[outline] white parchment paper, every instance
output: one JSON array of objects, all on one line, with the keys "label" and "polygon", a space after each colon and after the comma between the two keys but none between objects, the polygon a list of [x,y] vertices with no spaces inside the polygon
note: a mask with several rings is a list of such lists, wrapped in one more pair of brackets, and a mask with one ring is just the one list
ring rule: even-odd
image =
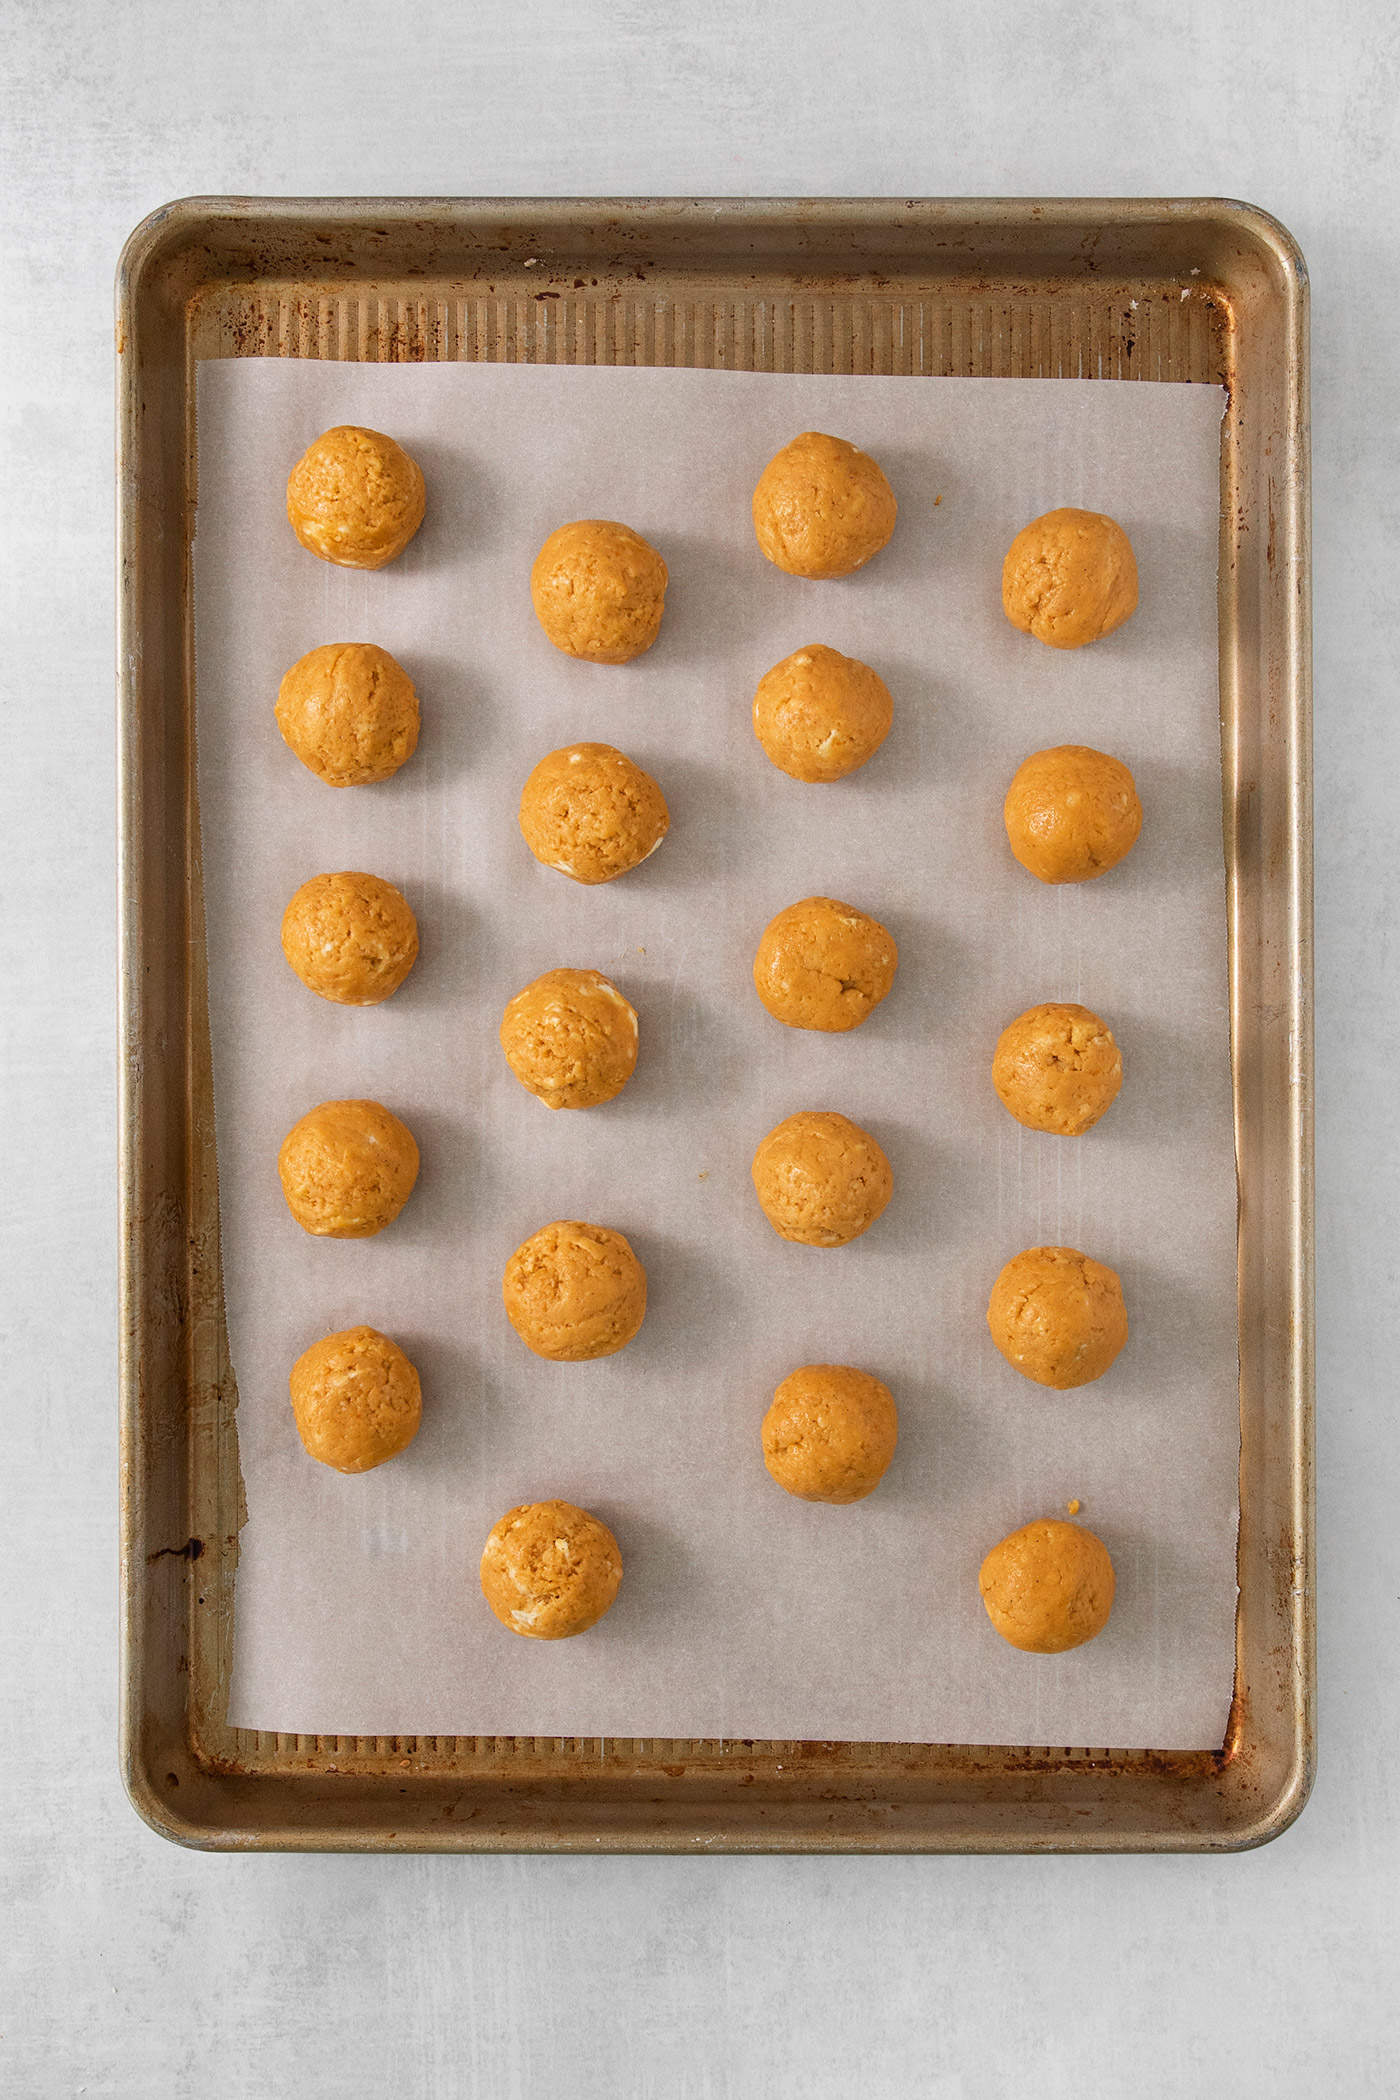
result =
[{"label": "white parchment paper", "polygon": [[[1236,1496],[1235,1197],[1227,1018],[1215,608],[1220,392],[1172,384],[767,377],[710,372],[227,360],[198,372],[197,719],[224,1269],[248,1520],[240,1541],[231,1722],[286,1731],[940,1740],[1188,1749],[1220,1744],[1232,1689]],[[753,479],[776,447],[807,426],[845,434],[881,459],[901,503],[896,537],[864,574],[836,584],[795,582],[758,557],[747,514]],[[529,1355],[503,1316],[499,1275],[516,1242],[551,1218],[576,1216],[625,1230],[648,1268],[651,1307],[636,1343],[602,1363],[554,1367]],[[377,640],[410,669],[424,705],[420,752],[391,784],[337,793],[312,778],[281,743],[272,709],[282,670],[320,642]],[[666,845],[627,879],[587,890],[535,865],[515,825],[520,783],[543,752],[584,737],[618,744],[658,777],[673,813]],[[550,528],[579,515],[623,518],[663,550],[672,581],[660,642],[629,667],[577,665],[543,640],[527,596],[530,559]],[[627,1570],[615,1610],[585,1639],[541,1645],[507,1635],[480,1598],[476,1568],[487,1529],[511,1504],[553,1495],[596,1509],[617,1531]],[[287,469],[317,431],[350,420],[392,431],[425,467],[429,517],[405,558],[376,575],[333,569],[298,548],[282,510]],[[1121,1271],[1133,1338],[1102,1382],[1061,1396],[1024,1382],[990,1344],[983,1308],[1002,1262],[1039,1242],[1073,1243]],[[372,1095],[407,1119],[422,1147],[421,1183],[396,1225],[365,1243],[313,1241],[285,1212],[274,1166],[281,1135],[314,1102]],[[1141,562],[1141,609],[1113,639],[1062,655],[1013,632],[998,603],[1002,552],[1022,522],[1059,503],[1107,509],[1128,527]],[[762,1468],[758,1426],[776,1381],[807,1360],[855,1362],[891,1384],[902,1418],[897,1460],[869,1501],[837,1510],[786,1498]],[[1044,889],[1011,861],[999,815],[1006,782],[1026,752],[1066,740],[1106,747],[1134,767],[1146,816],[1127,864],[1093,885]],[[898,937],[897,986],[865,1028],[837,1038],[786,1031],[760,1009],[748,975],[757,935],[776,909],[816,891],[871,909]],[[287,1368],[314,1338],[362,1320],[396,1335],[423,1373],[425,1424],[407,1455],[368,1476],[341,1479],[302,1454],[287,1401]],[[505,998],[552,965],[601,968],[640,1011],[640,1068],[616,1104],[551,1115],[510,1077],[495,1038]],[[1116,1560],[1119,1602],[1099,1641],[1054,1660],[1021,1656],[993,1634],[976,1593],[980,1558],[1006,1531],[1075,1499]],[[873,1130],[892,1159],[897,1192],[882,1222],[845,1251],[782,1244],[755,1206],[748,1163],[767,1128],[799,1107],[837,1108]],[[769,664],[814,640],[874,663],[896,696],[895,728],[875,762],[841,785],[803,787],[770,767],[750,733],[751,691]],[[418,912],[422,958],[399,996],[357,1012],[314,999],[281,959],[280,912],[306,876],[343,867],[385,874]],[[1078,1142],[1023,1132],[994,1097],[988,1065],[998,1030],[1024,1006],[1081,999],[1109,1020],[1125,1053],[1124,1092],[1103,1124]]]}]

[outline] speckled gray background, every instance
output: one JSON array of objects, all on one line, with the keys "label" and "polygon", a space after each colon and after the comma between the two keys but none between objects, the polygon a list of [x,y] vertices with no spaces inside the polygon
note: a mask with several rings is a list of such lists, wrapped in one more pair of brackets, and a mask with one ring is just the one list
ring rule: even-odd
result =
[{"label": "speckled gray background", "polygon": [[[27,2100],[86,2093],[135,2100],[374,2100],[374,2096],[663,2100],[999,2100],[1024,2086],[1049,2100],[1384,2096],[1395,2084],[1400,1591],[1395,1440],[1400,1142],[1390,1081],[1400,1032],[1394,782],[1400,765],[1400,646],[1393,611],[1400,477],[1395,345],[1400,323],[1400,32],[1390,0],[1181,0],[1173,8],[904,0],[858,10],[826,0],[664,9],[645,0],[424,0],[409,13],[359,0],[189,5],[10,0],[0,10],[0,251],[8,295],[0,358],[6,441],[3,601],[6,1172],[0,1291],[6,1437],[0,1633],[0,2087]],[[1314,285],[1318,783],[1321,1770],[1297,1827],[1261,1854],[1215,1860],[535,1860],[231,1858],[180,1854],[145,1831],[122,1799],[115,1764],[115,1565],[111,278],[119,243],[139,217],[173,195],[234,191],[1237,194],[1274,210],[1303,243]]]}]

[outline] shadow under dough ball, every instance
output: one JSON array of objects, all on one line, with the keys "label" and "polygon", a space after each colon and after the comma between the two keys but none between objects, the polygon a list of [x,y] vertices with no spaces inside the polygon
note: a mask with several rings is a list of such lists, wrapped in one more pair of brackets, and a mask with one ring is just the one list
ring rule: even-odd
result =
[{"label": "shadow under dough ball", "polygon": [[286,494],[287,516],[302,547],[335,566],[374,571],[399,557],[418,530],[425,512],[425,485],[420,467],[393,438],[361,426],[345,425],[328,429],[310,445],[289,475]]},{"label": "shadow under dough ball", "polygon": [[895,1454],[898,1425],[897,1408],[888,1387],[869,1373],[848,1366],[813,1364],[796,1369],[778,1386],[762,1426],[762,1444],[766,1469],[781,1488],[798,1499],[841,1505],[865,1499],[879,1483]]},{"label": "shadow under dough ball", "polygon": [[1101,1540],[1086,1528],[1056,1518],[1032,1522],[1000,1541],[983,1560],[979,1575],[979,1589],[989,1618],[999,1635],[1016,1649],[1041,1654],[1065,1653],[1094,1639],[1108,1623],[1115,1592],[1115,1576],[1111,1559]]},{"label": "shadow under dough ball", "polygon": [[1003,608],[1012,625],[1051,647],[1064,650],[1077,648],[1110,635],[1129,618],[1138,603],[1138,575],[1133,549],[1126,533],[1110,516],[1075,508],[1060,508],[1036,518],[1015,537],[1004,559],[1002,586]]},{"label": "shadow under dough ball", "polygon": [[1122,1079],[1122,1056],[1108,1026],[1088,1008],[1072,1003],[1045,1003],[1024,1011],[1000,1034],[991,1066],[995,1091],[1010,1114],[1026,1128],[1062,1136],[1079,1136],[1096,1124],[1118,1096]]},{"label": "shadow under dough ball", "polygon": [[519,826],[529,850],[540,863],[588,886],[605,883],[632,870],[657,849],[667,834],[670,813],[657,782],[621,751],[601,743],[580,743],[551,752],[536,765],[526,781],[519,806]]},{"label": "shadow under dough ball", "polygon": [[893,983],[898,963],[897,947],[888,930],[872,917],[845,903],[822,897],[811,897],[794,903],[772,919],[760,939],[753,967],[754,986],[767,1011],[786,1026],[821,1032],[845,1032],[860,1026],[887,995]]},{"label": "shadow under dough ball", "polygon": [[545,540],[531,568],[530,589],[537,620],[551,643],[562,652],[585,661],[618,666],[649,650],[657,638],[663,615],[669,573],[660,553],[628,526],[609,520],[578,520],[559,527]]},{"label": "shadow under dough ball", "polygon": [[420,723],[419,702],[411,680],[388,651],[369,643],[324,644],[298,660],[284,675],[279,688],[275,714],[283,740],[308,769],[333,788],[374,784],[392,777],[417,748]]},{"label": "shadow under dough ball", "polygon": [[564,1219],[549,1224],[518,1246],[506,1264],[502,1287],[505,1310],[518,1335],[535,1354],[555,1362],[583,1362],[614,1354],[632,1340],[644,1321],[647,1292],[645,1271],[625,1237],[613,1229]]},{"label": "shadow under dough ball", "polygon": [[404,1450],[414,1439],[421,1420],[421,1390],[418,1372],[399,1346],[379,1331],[362,1325],[326,1336],[307,1349],[295,1362],[289,1378],[291,1404],[300,1438],[310,1457],[344,1474],[357,1474],[373,1469]]},{"label": "shadow under dough ball", "polygon": [[418,955],[418,933],[414,914],[400,891],[381,877],[362,872],[348,871],[313,876],[296,891],[284,911],[281,932],[282,949],[290,967],[306,987],[327,1001],[350,1006],[372,1006],[387,1000],[404,982]]},{"label": "shadow under dough ball", "polygon": [[613,983],[597,971],[560,968],[543,974],[509,1000],[504,1011],[498,1037],[510,1068],[521,1084],[551,1109],[586,1109],[615,1099],[630,1078],[638,1060],[639,1030],[636,1012]]},{"label": "shadow under dough ball", "polygon": [[835,1112],[801,1111],[780,1122],[761,1142],[752,1161],[752,1180],[761,1207],[777,1233],[788,1242],[822,1248],[840,1248],[862,1235],[884,1212],[894,1187],[889,1160],[873,1137],[845,1117]]},{"label": "shadow under dough ball", "polygon": [[805,431],[774,455],[762,472],[752,496],[752,518],[758,546],[765,557],[785,573],[814,580],[834,580],[858,571],[889,542],[897,519],[897,503],[889,482],[876,461],[847,441],[819,432]]},{"label": "shadow under dough ball", "polygon": [[622,1579],[622,1559],[617,1540],[607,1525],[589,1512],[567,1502],[555,1500],[517,1506],[500,1519],[487,1538],[480,1566],[481,1589],[494,1615],[512,1632],[528,1638],[550,1640],[570,1637],[588,1630],[612,1607]]},{"label": "shadow under dough ball", "polygon": [[419,1172],[419,1149],[408,1127],[379,1103],[365,1098],[323,1102],[303,1116],[285,1136],[278,1154],[278,1171],[287,1205],[299,1225],[312,1236],[347,1239],[372,1237],[396,1218],[411,1194]]},{"label": "shadow under dough ball", "polygon": [[833,783],[862,767],[882,745],[891,727],[894,706],[888,689],[873,668],[824,645],[811,643],[772,667],[758,683],[753,706],[754,733],[772,764],[795,780],[811,784]]},{"label": "shadow under dough ball", "polygon": [[994,1342],[1009,1363],[1027,1379],[1054,1390],[1070,1390],[1096,1380],[1110,1368],[1128,1339],[1128,1321],[1120,1279],[1113,1269],[1070,1247],[1046,1246],[1025,1249],[1005,1265],[992,1289],[986,1318]]},{"label": "shadow under dough ball", "polygon": [[1120,760],[1090,747],[1070,746],[1046,748],[1027,757],[1014,775],[1004,801],[1004,822],[1011,851],[1018,862],[1041,882],[1054,885],[1087,881],[1107,873],[1129,854],[1141,831],[1142,811],[1132,772]]}]

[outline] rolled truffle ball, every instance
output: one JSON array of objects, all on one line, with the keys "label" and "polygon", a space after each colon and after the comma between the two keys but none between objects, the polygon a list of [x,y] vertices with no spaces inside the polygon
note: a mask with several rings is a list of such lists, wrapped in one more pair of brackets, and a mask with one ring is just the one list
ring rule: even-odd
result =
[{"label": "rolled truffle ball", "polygon": [[581,1362],[608,1356],[622,1349],[640,1330],[646,1311],[646,1275],[625,1236],[612,1229],[575,1221],[555,1221],[529,1237],[511,1255],[503,1276],[503,1301],[512,1326],[533,1353],[554,1362]]},{"label": "rolled truffle ball", "polygon": [[518,1506],[501,1518],[487,1538],[480,1569],[481,1590],[497,1619],[512,1632],[525,1637],[549,1640],[571,1637],[590,1629],[611,1608],[622,1578],[622,1560],[616,1537],[600,1519],[568,1502],[554,1500]]},{"label": "rolled truffle ball", "polygon": [[1115,1574],[1110,1556],[1099,1538],[1086,1528],[1056,1518],[1032,1522],[1003,1539],[983,1560],[978,1586],[987,1612],[996,1631],[1012,1646],[1031,1653],[1058,1654],[1093,1641],[1108,1623],[1115,1592]]},{"label": "rolled truffle ball", "polygon": [[375,1235],[396,1218],[411,1194],[419,1172],[419,1150],[409,1128],[379,1103],[365,1098],[323,1102],[303,1116],[285,1136],[278,1154],[278,1173],[288,1208],[300,1226],[312,1236],[354,1240]]},{"label": "rolled truffle ball", "polygon": [[289,1381],[291,1402],[300,1438],[310,1457],[340,1472],[354,1475],[374,1468],[404,1450],[417,1433],[421,1415],[421,1390],[418,1372],[399,1346],[389,1337],[368,1326],[358,1326],[323,1337],[303,1353],[292,1368]]},{"label": "rolled truffle ball", "polygon": [[608,744],[582,743],[561,748],[542,759],[528,777],[521,795],[518,821],[527,846],[538,861],[582,884],[595,885],[610,881],[638,866],[660,845],[668,830],[669,815],[665,799],[655,781],[626,755]]},{"label": "rolled truffle ball", "polygon": [[811,430],[800,435],[774,455],[761,474],[752,497],[752,518],[762,555],[786,573],[810,579],[836,579],[857,571],[887,544],[896,525],[897,503],[889,483],[877,462],[845,440]]},{"label": "rolled truffle ball", "polygon": [[281,679],[275,714],[283,739],[305,766],[329,786],[342,787],[380,783],[395,774],[417,748],[420,722],[419,702],[411,680],[389,652],[372,643],[339,643],[320,646],[298,660]]},{"label": "rolled truffle ball", "polygon": [[1109,1369],[1128,1339],[1128,1322],[1120,1279],[1113,1269],[1070,1247],[1049,1246],[1025,1249],[1004,1266],[991,1292],[987,1317],[992,1338],[1009,1363],[1028,1379],[1055,1390],[1068,1390],[1094,1381]]},{"label": "rolled truffle ball", "polygon": [[287,515],[301,546],[327,562],[354,569],[375,570],[398,558],[420,527],[425,511],[425,480],[416,462],[391,437],[364,427],[349,425],[328,429],[310,445],[290,473],[286,494]]},{"label": "rolled truffle ball", "polygon": [[419,952],[416,917],[399,889],[377,875],[350,871],[313,876],[296,891],[284,911],[280,938],[287,962],[303,984],[323,999],[351,1006],[372,1006],[387,1000],[404,982]]},{"label": "rolled truffle ball", "polygon": [[1004,820],[1011,851],[1019,863],[1043,883],[1054,885],[1092,880],[1116,866],[1129,852],[1139,836],[1143,816],[1132,773],[1120,760],[1089,747],[1061,746],[1032,753],[1018,768],[1005,797]]},{"label": "rolled truffle ball", "polygon": [[1031,521],[1014,539],[1004,559],[1002,589],[1004,611],[1013,625],[1053,648],[1074,649],[1109,635],[1130,617],[1138,601],[1138,574],[1132,546],[1125,531],[1109,516],[1077,508],[1060,508]]},{"label": "rolled truffle ball", "polygon": [[523,1086],[551,1109],[581,1109],[606,1103],[620,1093],[636,1066],[639,1038],[637,1014],[615,985],[598,971],[560,968],[545,973],[512,997],[504,1011],[498,1036],[511,1070]]},{"label": "rolled truffle ball", "polygon": [[841,1247],[863,1234],[882,1214],[892,1194],[892,1174],[888,1159],[874,1138],[841,1114],[802,1110],[777,1125],[760,1143],[752,1164],[752,1179],[762,1209],[779,1236],[793,1243],[824,1248]]},{"label": "rolled truffle ball", "polygon": [[1088,1008],[1074,1003],[1045,1003],[1026,1010],[1005,1028],[998,1041],[992,1063],[992,1078],[998,1096],[1011,1115],[1026,1128],[1063,1136],[1079,1136],[1093,1126],[1117,1098],[1122,1078],[1122,1056],[1108,1026]]},{"label": "rolled truffle ball", "polygon": [[669,572],[660,554],[627,525],[605,520],[580,520],[561,526],[547,537],[532,566],[530,585],[535,614],[549,641],[563,653],[590,662],[615,665],[627,662],[649,649],[657,638],[663,615]]},{"label": "rolled truffle ball", "polygon": [[887,686],[871,667],[822,644],[809,644],[772,667],[760,681],[755,694],[753,718],[755,734],[772,764],[793,778],[806,783],[831,783],[861,768],[881,746],[890,729],[894,706]]},{"label": "rolled truffle ball", "polygon": [[898,1422],[896,1405],[888,1388],[871,1374],[848,1366],[813,1364],[796,1369],[778,1386],[761,1428],[765,1466],[778,1485],[802,1500],[846,1505],[868,1496],[886,1472],[896,1448]]},{"label": "rolled truffle ball", "polygon": [[796,902],[771,919],[759,942],[753,969],[755,988],[767,1011],[786,1026],[822,1032],[844,1032],[860,1026],[888,994],[899,962],[896,943],[884,925],[851,905],[823,897],[812,897]]}]

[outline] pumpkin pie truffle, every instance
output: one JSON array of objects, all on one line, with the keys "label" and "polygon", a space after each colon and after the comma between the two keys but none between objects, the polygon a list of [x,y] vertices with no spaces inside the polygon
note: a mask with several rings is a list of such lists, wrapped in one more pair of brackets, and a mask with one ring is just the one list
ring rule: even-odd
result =
[{"label": "pumpkin pie truffle", "polygon": [[399,557],[420,527],[425,511],[425,484],[419,465],[390,437],[362,426],[346,425],[326,430],[307,450],[290,473],[286,493],[287,516],[301,545],[324,561],[353,569],[376,570]]},{"label": "pumpkin pie truffle", "polygon": [[520,1337],[535,1354],[555,1362],[583,1362],[617,1353],[638,1333],[646,1313],[646,1273],[625,1237],[615,1230],[576,1221],[554,1221],[523,1242],[509,1258],[503,1277],[503,1299],[508,1317]]},{"label": "pumpkin pie truffle", "polygon": [[1110,635],[1130,617],[1138,602],[1138,572],[1129,536],[1111,517],[1084,509],[1060,508],[1036,518],[1017,535],[1004,558],[1002,588],[1004,611],[1013,625],[1051,647],[1064,650],[1077,648]]},{"label": "pumpkin pie truffle", "polygon": [[824,580],[842,578],[860,569],[888,543],[895,526],[898,506],[889,482],[876,461],[844,439],[809,430],[775,453],[761,474],[752,497],[753,526],[761,553],[781,570],[797,577]]},{"label": "pumpkin pie truffle", "polygon": [[284,1138],[278,1154],[278,1172],[289,1211],[307,1233],[320,1237],[356,1239],[375,1235],[396,1218],[413,1190],[419,1171],[419,1149],[411,1132],[401,1120],[373,1099],[351,1099],[322,1102],[299,1120]]},{"label": "pumpkin pie truffle", "polygon": [[391,1338],[363,1324],[325,1337],[303,1352],[291,1370],[289,1382],[292,1407],[300,1438],[309,1456],[341,1473],[355,1474],[371,1470],[404,1450],[417,1434],[421,1416],[420,1376],[401,1348]]},{"label": "pumpkin pie truffle", "polygon": [[419,703],[411,680],[388,651],[368,643],[340,643],[319,646],[297,661],[281,679],[275,714],[283,739],[304,765],[330,786],[341,787],[379,783],[393,776],[417,748],[420,724]]},{"label": "pumpkin pie truffle", "polygon": [[1064,1653],[1095,1639],[1108,1622],[1115,1594],[1115,1576],[1111,1558],[1101,1540],[1087,1528],[1059,1519],[1044,1519],[1030,1523],[1002,1540],[986,1557],[980,1569],[979,1588],[986,1611],[997,1632],[1012,1646],[1034,1654]]},{"label": "pumpkin pie truffle", "polygon": [[883,1214],[892,1193],[893,1179],[889,1161],[876,1140],[844,1116],[835,1112],[800,1111],[776,1126],[760,1143],[752,1164],[752,1178],[761,1208],[779,1236],[792,1243],[825,1248],[842,1247],[860,1236]]},{"label": "pumpkin pie truffle", "polygon": [[347,871],[314,876],[296,891],[284,911],[280,938],[287,962],[303,984],[325,1000],[354,1007],[380,1004],[398,990],[414,965],[419,945],[415,916],[399,889],[374,874]]},{"label": "pumpkin pie truffle", "polygon": [[1116,866],[1132,850],[1141,830],[1142,810],[1131,771],[1120,760],[1090,747],[1059,746],[1032,753],[1015,772],[1004,801],[1004,822],[1012,852],[1019,863],[1044,884],[1055,885],[1093,880]]},{"label": "pumpkin pie truffle", "polygon": [[847,1366],[814,1363],[795,1370],[778,1386],[762,1426],[763,1459],[771,1476],[786,1492],[804,1500],[845,1505],[865,1498],[878,1485],[893,1457],[897,1440],[897,1408],[888,1387],[869,1373]]},{"label": "pumpkin pie truffle", "polygon": [[1030,1008],[1009,1024],[999,1038],[991,1065],[995,1090],[1010,1114],[1026,1128],[1063,1136],[1078,1136],[1094,1126],[1116,1099],[1122,1082],[1122,1057],[1111,1031],[1099,1017],[1081,1004],[1051,1002]]},{"label": "pumpkin pie truffle", "polygon": [[614,1534],[599,1518],[569,1502],[554,1500],[518,1506],[504,1515],[488,1535],[480,1566],[481,1589],[494,1614],[513,1634],[547,1640],[571,1637],[589,1629],[612,1607],[622,1578],[622,1557]]},{"label": "pumpkin pie truffle", "polygon": [[1004,1266],[991,1292],[987,1317],[992,1338],[1009,1363],[1025,1377],[1045,1387],[1068,1391],[1096,1380],[1110,1368],[1128,1339],[1128,1322],[1120,1279],[1113,1269],[1070,1247],[1048,1246],[1025,1249]]},{"label": "pumpkin pie truffle", "polygon": [[896,944],[886,927],[851,905],[823,897],[808,897],[788,907],[771,920],[760,939],[753,968],[756,991],[767,1011],[786,1026],[822,1032],[844,1032],[860,1026],[888,994],[899,962]]},{"label": "pumpkin pie truffle", "polygon": [[669,575],[663,558],[647,541],[626,525],[606,520],[579,520],[558,527],[544,542],[532,566],[530,585],[534,611],[548,639],[560,651],[583,661],[614,665],[626,663],[649,649],[658,637]]},{"label": "pumpkin pie truffle", "polygon": [[505,1008],[498,1036],[510,1067],[520,1083],[551,1109],[582,1109],[606,1103],[621,1092],[636,1066],[639,1037],[637,1013],[613,983],[597,971],[560,968],[545,973],[512,997]]},{"label": "pumpkin pie truffle", "polygon": [[524,785],[519,808],[520,831],[538,862],[588,886],[608,882],[636,867],[661,845],[670,824],[665,798],[654,780],[621,751],[602,743],[579,743],[551,752],[535,766]]},{"label": "pumpkin pie truffle", "polygon": [[872,757],[887,737],[893,718],[893,702],[887,686],[871,667],[822,644],[809,644],[770,669],[758,683],[753,710],[754,732],[771,763],[792,778],[807,783],[831,783],[856,771]]}]

